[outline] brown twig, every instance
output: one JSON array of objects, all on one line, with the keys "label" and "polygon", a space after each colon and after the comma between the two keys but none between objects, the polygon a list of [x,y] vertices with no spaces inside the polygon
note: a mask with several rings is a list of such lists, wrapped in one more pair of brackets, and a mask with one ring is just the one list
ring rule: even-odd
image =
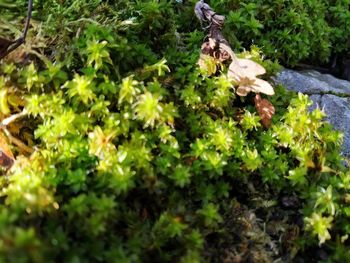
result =
[{"label": "brown twig", "polygon": [[5,127],[3,130],[6,135],[9,139],[9,141],[17,146],[22,152],[26,152],[30,154],[33,153],[33,149],[28,146],[25,144],[20,140],[12,136],[12,135]]},{"label": "brown twig", "polygon": [[7,126],[11,123],[18,119],[19,118],[20,118],[27,115],[28,113],[26,109],[25,108],[22,112],[15,114],[14,114],[9,117],[2,120],[0,124],[0,128],[6,127]]},{"label": "brown twig", "polygon": [[[28,3],[28,8],[26,21],[24,30],[22,34],[18,39],[13,41],[7,40],[6,46],[3,47],[3,50],[0,50],[0,60],[12,52],[17,48],[24,43],[29,29],[30,23],[31,18],[32,14],[33,0],[29,0]],[[5,41],[4,38],[3,41]]]}]

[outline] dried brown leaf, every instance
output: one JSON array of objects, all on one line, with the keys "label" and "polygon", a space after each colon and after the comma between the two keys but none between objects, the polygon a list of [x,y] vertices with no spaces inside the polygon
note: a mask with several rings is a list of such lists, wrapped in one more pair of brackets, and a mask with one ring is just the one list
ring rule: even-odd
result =
[{"label": "dried brown leaf", "polygon": [[265,128],[269,128],[271,126],[272,118],[275,113],[275,109],[273,105],[266,99],[262,99],[260,95],[258,94],[257,93],[254,100],[255,104],[255,107],[261,119],[261,122]]}]

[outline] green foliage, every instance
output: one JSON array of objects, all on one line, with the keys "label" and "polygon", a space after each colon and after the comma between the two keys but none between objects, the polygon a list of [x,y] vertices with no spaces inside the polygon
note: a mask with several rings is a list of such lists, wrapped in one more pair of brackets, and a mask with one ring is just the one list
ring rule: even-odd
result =
[{"label": "green foliage", "polygon": [[[155,54],[161,50],[160,46],[165,47],[170,47],[174,45],[183,45],[182,33],[192,32],[198,24],[194,23],[193,8],[196,1],[120,1],[116,0],[104,1],[99,0],[89,1],[85,0],[73,1],[50,1],[34,0],[34,19],[42,21],[41,26],[46,35],[44,42],[53,40],[61,55],[67,58],[67,51],[73,47],[66,45],[76,33],[81,34],[81,30],[87,26],[91,28],[84,33],[93,39],[80,41],[80,45],[90,45],[84,52],[89,56],[88,63],[92,63],[92,59],[99,60],[103,59],[109,60],[107,53],[103,52],[100,58],[93,58],[95,50],[103,48],[105,44],[95,42],[94,36],[100,36],[103,40],[114,44],[110,51],[119,51],[119,58],[111,57],[113,61],[124,61],[118,65],[125,69],[124,64],[140,65],[152,57],[152,62],[156,61]],[[273,60],[278,60],[286,65],[294,65],[300,61],[311,60],[316,63],[327,61],[330,57],[331,53],[343,55],[349,53],[350,19],[349,0],[320,0],[302,1],[298,0],[286,1],[272,1],[263,0],[245,1],[231,0],[227,1],[213,0],[208,2],[218,13],[226,16],[225,29],[225,35],[236,50],[248,49],[253,45],[259,46],[267,57]],[[4,1],[5,7],[3,17],[12,22],[14,14],[25,16],[26,0],[17,0],[12,3],[8,1]],[[22,25],[13,21],[9,26],[5,25],[4,30],[19,36]],[[103,30],[92,27],[97,24],[114,25]],[[199,45],[203,38],[202,32],[194,41]],[[101,62],[96,62],[95,67],[99,66]],[[116,36],[117,32],[124,34]],[[58,31],[60,36],[56,38]]]},{"label": "green foliage", "polygon": [[[197,65],[203,34],[196,31],[188,33],[193,5],[172,1],[40,1],[36,2],[36,19],[42,19],[43,36],[47,40],[41,50],[48,58],[38,53],[38,49],[32,48],[31,63],[16,67],[8,61],[1,65],[0,94],[6,94],[13,86],[26,101],[25,109],[30,113],[27,122],[34,130],[35,153],[28,157],[17,157],[15,164],[1,179],[0,230],[0,261],[7,262],[197,262],[210,261],[205,251],[213,236],[223,239],[229,227],[225,223],[228,209],[232,209],[232,200],[256,185],[264,186],[262,191],[272,200],[284,193],[297,195],[302,203],[306,229],[316,237],[310,240],[309,232],[303,233],[305,247],[320,243],[333,253],[331,257],[345,259],[350,258],[345,240],[349,232],[349,202],[350,176],[341,163],[340,151],[341,135],[322,120],[322,111],[307,112],[310,101],[305,95],[289,94],[282,86],[275,87],[276,95],[271,99],[277,110],[270,129],[263,128],[253,106],[251,97],[242,98],[235,95],[225,73],[226,69],[210,78],[201,73]],[[255,16],[259,9],[255,4],[240,4],[251,19],[243,32],[259,36],[262,29]],[[278,65],[264,60],[257,48],[253,47],[251,51],[243,53],[268,68],[268,76],[274,73]],[[304,52],[291,53],[288,46],[286,53],[291,61]],[[7,116],[14,109],[13,105],[0,105]],[[217,7],[231,5],[233,1],[217,1]],[[229,13],[228,26],[232,31],[234,13]],[[245,204],[250,205],[252,200],[248,197]]]},{"label": "green foliage", "polygon": [[[226,29],[226,34],[228,38],[237,48],[248,47],[253,44],[257,45],[262,48],[265,55],[271,58],[277,59],[288,65],[293,65],[303,60],[310,59],[316,62],[325,62],[330,56],[331,52],[342,54],[349,52],[349,45],[348,41],[350,34],[349,26],[350,21],[349,0],[336,1],[322,0],[301,1],[297,0],[287,1],[266,1],[262,0],[244,1],[231,0],[229,1],[210,1],[213,7],[221,14],[227,14]],[[228,14],[226,10],[230,10]]]}]

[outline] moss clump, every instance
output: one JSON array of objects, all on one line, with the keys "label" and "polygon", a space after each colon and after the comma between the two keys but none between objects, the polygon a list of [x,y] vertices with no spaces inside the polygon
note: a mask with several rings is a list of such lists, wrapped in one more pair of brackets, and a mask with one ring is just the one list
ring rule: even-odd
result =
[{"label": "moss clump", "polygon": [[[189,32],[190,5],[169,1],[82,1],[44,1],[43,25],[34,22],[27,44],[1,64],[0,88],[12,96],[3,96],[1,107],[8,107],[8,115],[25,109],[29,114],[27,118],[16,121],[9,130],[35,151],[29,156],[19,147],[12,147],[17,159],[14,165],[1,179],[0,232],[0,260],[7,262],[195,262],[236,259],[275,259],[288,255],[291,260],[297,253],[321,243],[331,259],[348,260],[347,242],[349,174],[342,165],[339,150],[342,136],[322,121],[323,115],[319,110],[308,112],[309,100],[306,96],[287,93],[282,87],[275,87],[276,94],[271,100],[277,111],[268,130],[262,127],[250,96],[243,98],[237,97],[226,75],[227,69],[211,77],[202,74],[197,66],[203,34],[198,31]],[[263,61],[259,52],[254,48],[240,56],[250,56],[273,73],[277,66],[270,61]],[[259,219],[281,228],[265,233]],[[272,211],[279,211],[283,217],[271,217]],[[304,216],[306,228],[296,219]],[[58,21],[64,21],[67,27],[61,27]],[[296,205],[286,201],[296,199]],[[265,252],[266,244],[272,244]]]}]

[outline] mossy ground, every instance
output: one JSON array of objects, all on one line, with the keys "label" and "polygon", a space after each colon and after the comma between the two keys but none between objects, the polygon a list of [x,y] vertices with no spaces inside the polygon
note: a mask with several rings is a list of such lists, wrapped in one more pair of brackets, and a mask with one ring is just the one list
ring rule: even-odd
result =
[{"label": "mossy ground", "polygon": [[[307,112],[310,102],[306,96],[290,93],[280,86],[274,87],[276,95],[269,98],[277,111],[268,130],[263,127],[255,110],[252,95],[243,98],[238,96],[226,76],[227,68],[210,77],[199,70],[197,63],[205,35],[193,14],[194,1],[39,1],[34,1],[35,13],[26,43],[0,63],[1,119],[26,109],[28,115],[7,126],[9,132],[32,150],[11,144],[16,160],[14,166],[1,177],[0,232],[0,262],[250,262],[295,261],[302,258],[310,261],[347,262],[350,257],[348,248],[350,172],[343,166],[340,154],[341,135],[324,122],[322,111]],[[328,46],[335,38],[329,36],[330,27],[346,35],[348,29],[331,23],[329,18],[310,24],[310,19],[328,6],[333,6],[332,16],[340,13],[345,22],[349,12],[338,9],[347,3],[323,1],[311,15],[306,11],[318,3],[298,1],[272,3],[272,12],[264,1],[247,4],[231,1],[211,1],[212,7],[229,18],[225,33],[236,51],[240,50],[239,39],[248,49],[240,56],[249,56],[267,69],[266,80],[279,68],[276,58],[290,64],[308,57],[328,58]],[[2,16],[1,33],[14,37],[19,33],[26,2],[19,0],[8,5]],[[292,31],[307,25],[307,34],[297,34],[298,42],[272,33],[275,28],[280,33],[289,28],[279,28],[280,19],[288,21],[299,14],[301,19],[294,25],[291,21]],[[273,19],[275,5],[283,9],[283,15],[278,19]],[[247,38],[256,40],[261,51],[247,42]],[[277,43],[279,52],[273,54],[270,43]],[[321,48],[315,49],[315,42],[323,40]],[[340,45],[336,48],[343,51],[344,47]]]}]

